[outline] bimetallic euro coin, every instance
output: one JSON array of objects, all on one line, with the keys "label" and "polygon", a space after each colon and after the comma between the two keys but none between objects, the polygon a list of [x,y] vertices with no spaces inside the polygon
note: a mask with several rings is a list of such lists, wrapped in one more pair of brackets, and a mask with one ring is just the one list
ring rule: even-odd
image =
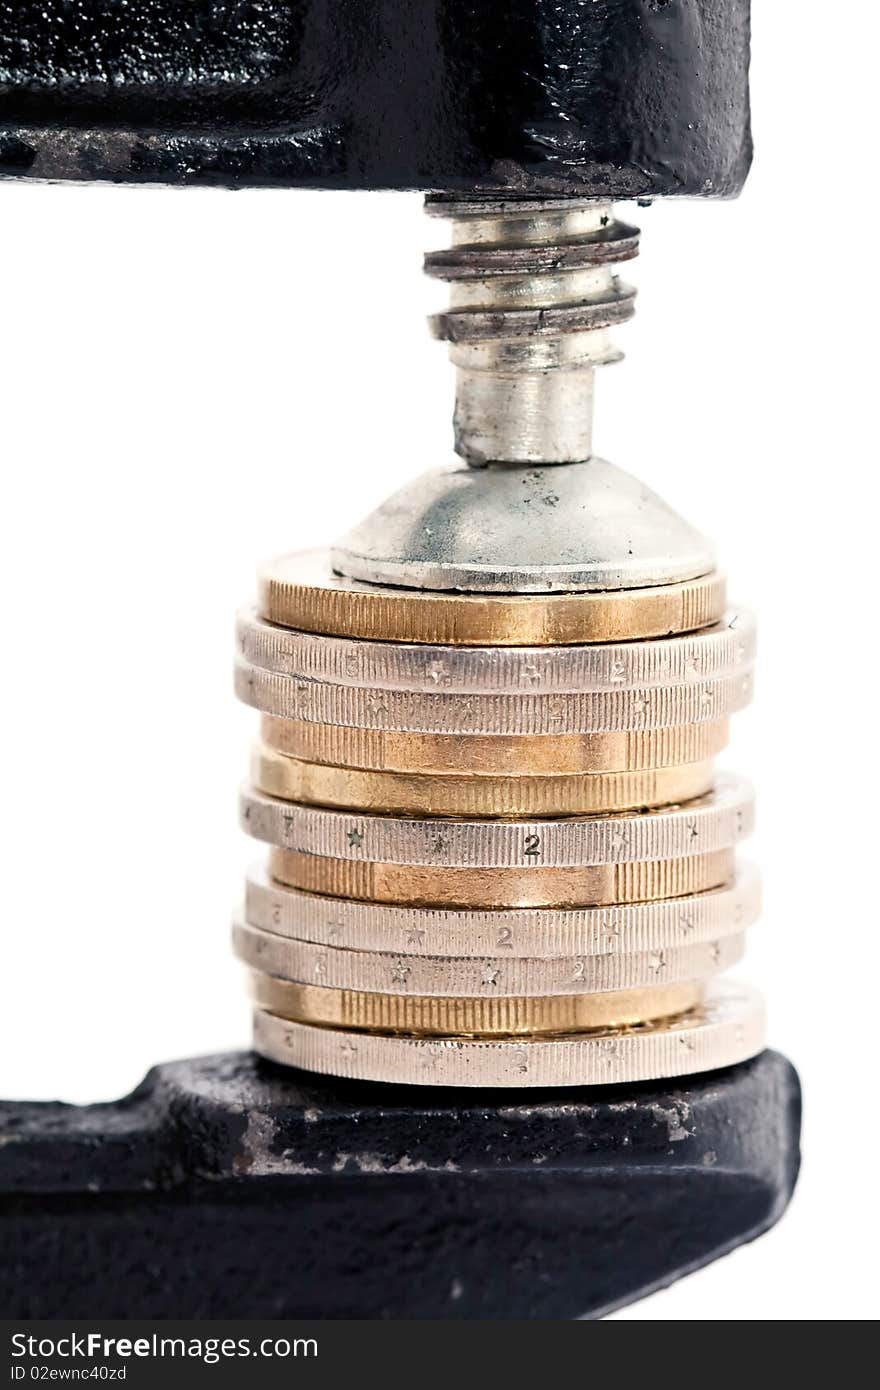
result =
[{"label": "bimetallic euro coin", "polygon": [[285,719],[357,729],[398,731],[427,734],[533,736],[680,729],[690,724],[716,723],[748,705],[752,695],[752,669],[746,666],[737,674],[671,686],[562,695],[498,694],[464,696],[428,689],[422,692],[383,690],[291,678],[237,661],[235,668],[235,689],[239,699],[265,714]]},{"label": "bimetallic euro coin", "polygon": [[307,892],[380,903],[462,908],[577,907],[653,901],[658,899],[681,897],[719,887],[731,881],[734,871],[734,851],[725,850],[673,859],[582,866],[514,868],[457,868],[391,863],[358,862],[275,848],[270,854],[270,872],[277,881]]},{"label": "bimetallic euro coin", "polygon": [[633,954],[609,953],[590,956],[523,958],[509,955],[484,958],[416,955],[340,948],[291,939],[238,922],[233,927],[233,947],[239,959],[254,970],[294,982],[362,992],[453,997],[529,997],[602,993],[628,990],[708,978],[738,963],[744,951],[743,933],[671,948]]},{"label": "bimetallic euro coin", "polygon": [[300,891],[272,880],[263,865],[253,867],[247,877],[243,917],[247,924],[272,934],[316,945],[346,950],[434,957],[570,960],[596,956],[607,965],[585,967],[591,978],[599,968],[610,970],[617,955],[645,957],[698,945],[709,946],[754,924],[760,912],[760,878],[754,866],[740,861],[733,881],[720,887],[679,898],[598,908],[461,910],[423,908],[349,900]]},{"label": "bimetallic euro coin", "polygon": [[714,790],[697,799],[653,810],[612,814],[534,819],[440,819],[350,811],[288,802],[246,786],[241,795],[242,826],[255,838],[283,849],[347,860],[450,867],[503,867],[535,870],[542,867],[632,863],[692,856],[730,847],[740,842],[752,827],[754,812],[753,790],[745,780],[724,774],[717,776]]},{"label": "bimetallic euro coin", "polygon": [[313,551],[284,556],[267,566],[258,577],[258,605],[261,616],[269,622],[307,632],[369,640],[446,645],[533,646],[619,642],[691,632],[719,622],[725,610],[726,582],[718,572],[676,584],[616,591],[515,595],[441,592],[370,585],[333,573],[327,552]]},{"label": "bimetallic euro coin", "polygon": [[731,1066],[755,1056],[765,1046],[765,1013],[760,995],[744,987],[719,980],[709,987],[704,1001],[685,1015],[646,1025],[547,1039],[451,1039],[383,1035],[291,1022],[257,1007],[254,1017],[254,1048],[259,1054],[277,1063],[323,1074],[400,1084],[481,1087],[545,1087],[611,1085],[675,1077]]},{"label": "bimetallic euro coin", "polygon": [[702,682],[737,674],[754,663],[756,627],[752,614],[742,609],[729,609],[717,624],[696,633],[633,642],[555,647],[457,647],[338,638],[283,628],[261,619],[254,608],[239,612],[236,629],[237,653],[245,663],[286,677],[337,684],[420,693],[429,690],[467,695],[614,692]]},{"label": "bimetallic euro coin", "polygon": [[364,992],[298,983],[254,971],[249,976],[254,1003],[271,1013],[294,1021],[356,1030],[445,1036],[536,1036],[635,1025],[683,1013],[701,1003],[704,992],[703,981],[692,981],[598,994],[562,994],[545,997],[448,997],[390,993]]},{"label": "bimetallic euro coin", "polygon": [[254,787],[278,799],[329,807],[432,817],[522,817],[567,816],[632,810],[678,803],[706,795],[714,779],[714,761],[635,771],[567,774],[563,776],[420,774],[336,767],[292,757],[258,743],[251,758]]},{"label": "bimetallic euro coin", "polygon": [[517,776],[555,776],[617,772],[635,772],[693,764],[715,757],[727,744],[730,726],[727,720],[654,730],[564,735],[442,735],[354,728],[263,716],[261,727],[263,744],[276,752],[321,765],[420,775]]}]

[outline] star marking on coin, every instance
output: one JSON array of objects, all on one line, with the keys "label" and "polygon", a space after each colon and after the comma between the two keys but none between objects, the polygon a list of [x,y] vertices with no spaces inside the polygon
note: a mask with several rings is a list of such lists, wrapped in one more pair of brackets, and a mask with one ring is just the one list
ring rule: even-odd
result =
[{"label": "star marking on coin", "polygon": [[393,983],[402,986],[406,984],[411,971],[409,966],[405,965],[402,961],[398,961],[392,966],[390,974]]},{"label": "star marking on coin", "polygon": [[447,676],[447,671],[445,663],[437,659],[433,659],[427,666],[427,674],[432,682],[435,684],[445,683]]},{"label": "star marking on coin", "polygon": [[626,677],[626,670],[625,663],[621,660],[615,660],[611,667],[610,680],[616,683],[624,681]]},{"label": "star marking on coin", "polygon": [[633,702],[632,707],[634,713],[638,715],[646,713],[649,707],[649,701],[648,696],[644,693],[639,693]]},{"label": "star marking on coin", "polygon": [[691,1052],[695,1051],[696,1045],[695,1040],[688,1034],[681,1034],[679,1037],[679,1043],[687,1050]]},{"label": "star marking on coin", "polygon": [[686,675],[689,677],[694,677],[700,674],[702,665],[700,657],[692,655],[686,660]]},{"label": "star marking on coin", "polygon": [[420,947],[424,945],[425,931],[424,929],[414,927],[407,929],[406,945],[411,946],[416,946]]},{"label": "star marking on coin", "polygon": [[440,856],[447,853],[449,847],[448,840],[439,832],[429,832],[428,840],[430,849],[433,854]]},{"label": "star marking on coin", "polygon": [[684,933],[688,933],[694,929],[694,921],[692,916],[683,911],[679,915],[679,926]]},{"label": "star marking on coin", "polygon": [[655,974],[661,974],[667,967],[667,962],[663,952],[655,952],[650,955],[648,963],[650,970]]},{"label": "star marking on coin", "polygon": [[345,1039],[340,1042],[339,1049],[341,1053],[353,1056],[357,1053],[357,1047],[355,1043],[349,1039]]},{"label": "star marking on coin", "polygon": [[721,958],[722,953],[720,943],[717,941],[710,944],[710,957],[713,964],[718,964]]},{"label": "star marking on coin", "polygon": [[459,707],[459,718],[462,725],[472,723],[476,713],[476,709],[474,700],[469,699],[462,702]]},{"label": "star marking on coin", "polygon": [[322,956],[315,960],[314,971],[314,975],[316,979],[323,979],[326,975],[326,960]]},{"label": "star marking on coin", "polygon": [[619,946],[620,928],[614,921],[603,921],[601,924],[601,931],[606,940],[606,947],[605,954],[614,954]]},{"label": "star marking on coin", "polygon": [[540,669],[533,662],[529,662],[521,667],[521,675],[529,684],[533,685],[540,681],[541,677]]},{"label": "star marking on coin", "polygon": [[688,821],[687,826],[688,835],[691,840],[696,840],[699,835],[699,830],[697,821],[694,819]]},{"label": "star marking on coin", "polygon": [[487,964],[483,970],[480,983],[484,986],[496,986],[500,973],[500,969]]},{"label": "star marking on coin", "polygon": [[621,1059],[622,1053],[622,1048],[620,1040],[616,1038],[609,1038],[601,1041],[598,1046],[600,1055],[607,1066]]},{"label": "star marking on coin", "polygon": [[363,846],[364,838],[362,831],[356,827],[348,831],[347,837],[348,839],[348,844],[350,848],[359,848]]},{"label": "star marking on coin", "polygon": [[328,923],[328,936],[332,939],[338,937],[343,925],[342,921],[335,920]]},{"label": "star marking on coin", "polygon": [[388,712],[387,704],[378,696],[371,696],[368,700],[368,706],[372,714],[377,715],[386,715]]},{"label": "star marking on coin", "polygon": [[714,702],[714,691],[707,687],[701,692],[700,699],[700,704],[703,709],[708,709]]},{"label": "star marking on coin", "polygon": [[611,837],[611,847],[615,853],[620,854],[624,852],[629,846],[630,841],[628,833],[622,830],[615,830]]}]

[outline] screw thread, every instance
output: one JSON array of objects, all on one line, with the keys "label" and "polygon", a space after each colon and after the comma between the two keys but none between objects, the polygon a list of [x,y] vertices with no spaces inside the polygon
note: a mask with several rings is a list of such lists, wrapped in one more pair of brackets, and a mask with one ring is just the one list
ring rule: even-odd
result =
[{"label": "screw thread", "polygon": [[591,457],[594,368],[622,357],[610,340],[610,329],[632,316],[635,291],[619,281],[612,267],[638,254],[638,231],[616,220],[610,204],[566,198],[543,200],[463,200],[428,198],[427,213],[452,220],[452,246],[425,256],[425,273],[451,284],[450,307],[430,320],[433,335],[447,342],[456,371],[455,450],[471,465],[580,462]]}]

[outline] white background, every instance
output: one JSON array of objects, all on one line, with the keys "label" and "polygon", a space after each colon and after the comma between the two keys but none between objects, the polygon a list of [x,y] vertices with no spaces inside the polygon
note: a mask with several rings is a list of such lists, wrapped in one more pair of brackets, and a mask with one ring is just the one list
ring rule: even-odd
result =
[{"label": "white background", "polygon": [[[333,539],[407,477],[450,458],[451,369],[422,322],[444,293],[421,279],[420,258],[443,230],[422,216],[418,196],[137,190],[0,185],[3,273],[2,699],[0,812],[5,894],[0,1095],[87,1100],[124,1094],[154,1061],[247,1045],[245,988],[227,946],[227,923],[253,850],[236,829],[236,795],[256,718],[231,697],[232,614],[252,593],[256,563],[278,552]],[[872,44],[811,0],[797,6],[757,5],[753,77],[757,159],[747,191],[738,204],[662,204],[640,214],[644,255],[627,273],[640,289],[637,321],[619,334],[629,361],[602,374],[598,389],[597,451],[640,475],[716,540],[736,599],[757,606],[762,624],[757,703],[737,721],[728,764],[750,773],[759,788],[760,829],[749,851],[763,866],[767,904],[744,971],[769,993],[772,1042],[798,1063],[806,1093],[804,1176],[789,1215],[768,1237],[619,1316],[655,1320],[860,1319],[874,1316],[877,982],[876,730],[880,701],[876,648],[877,485],[876,238],[868,192],[874,154]]]}]

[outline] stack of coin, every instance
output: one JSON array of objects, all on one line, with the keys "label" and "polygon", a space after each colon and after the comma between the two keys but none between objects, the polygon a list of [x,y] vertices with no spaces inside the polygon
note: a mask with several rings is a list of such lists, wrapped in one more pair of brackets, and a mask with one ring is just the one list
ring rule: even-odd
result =
[{"label": "stack of coin", "polygon": [[714,759],[727,742],[729,716],[750,700],[755,628],[748,614],[726,608],[725,582],[717,573],[677,584],[619,591],[519,595],[446,593],[365,584],[333,574],[327,555],[311,553],[278,560],[261,577],[258,608],[239,615],[236,680],[239,696],[263,714],[242,814],[248,833],[270,845],[268,868],[250,874],[243,913],[234,928],[235,951],[251,971],[257,1051],[275,1061],[319,1072],[403,1083],[499,1086],[597,1084],[673,1076],[729,1065],[755,1054],[763,1044],[763,1009],[753,992],[715,979],[742,955],[744,930],[757,916],[759,892],[755,872],[735,861],[735,847],[752,825],[752,796],[745,782],[715,772]]}]

